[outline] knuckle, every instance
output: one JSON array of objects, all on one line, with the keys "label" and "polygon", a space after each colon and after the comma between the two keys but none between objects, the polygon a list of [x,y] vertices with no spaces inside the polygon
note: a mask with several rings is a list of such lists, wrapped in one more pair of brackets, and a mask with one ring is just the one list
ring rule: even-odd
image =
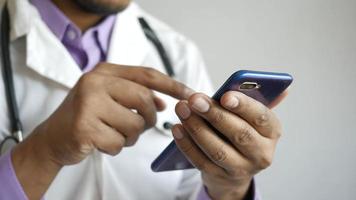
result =
[{"label": "knuckle", "polygon": [[185,85],[172,79],[172,81],[170,83],[170,87],[172,91],[174,91],[181,92],[185,90]]},{"label": "knuckle", "polygon": [[208,169],[207,164],[207,163],[203,161],[199,161],[201,162],[197,162],[194,164],[197,169],[201,171],[207,171],[207,167]]},{"label": "knuckle", "polygon": [[156,78],[157,74],[157,70],[156,70],[153,68],[149,67],[145,67],[143,71],[143,73],[146,79],[147,78],[148,80]]},{"label": "knuckle", "polygon": [[[116,72],[114,69],[119,68],[123,68],[123,66],[119,65],[112,64],[105,62],[100,62],[100,64],[99,62],[91,72],[97,72],[101,74],[104,74],[111,75],[115,73],[116,75]],[[119,74],[117,74],[117,75],[121,75]]]},{"label": "knuckle", "polygon": [[93,148],[91,147],[93,146],[88,144],[90,143],[86,143],[82,142],[77,145],[77,150],[80,156],[81,155],[87,155],[91,152]]},{"label": "knuckle", "polygon": [[222,111],[218,110],[214,111],[213,110],[211,117],[209,121],[213,124],[219,124],[225,121],[226,120],[226,116],[225,115]]},{"label": "knuckle", "polygon": [[147,106],[152,106],[152,101],[153,103],[152,96],[152,92],[150,90],[146,89],[143,89],[137,93],[138,98],[138,102],[136,103],[138,103],[137,107],[140,109],[146,109],[149,107]]},{"label": "knuckle", "polygon": [[275,130],[273,130],[273,134],[277,140],[278,139],[283,135],[283,129],[281,124],[279,120],[276,118],[277,119],[275,125],[273,129]]},{"label": "knuckle", "polygon": [[182,145],[181,146],[182,153],[183,152],[186,154],[190,154],[190,153],[193,149],[193,147],[191,143],[187,143]]},{"label": "knuckle", "polygon": [[83,74],[80,78],[78,82],[78,83],[82,84],[87,82],[91,79],[92,75],[92,73],[85,73],[87,74]]},{"label": "knuckle", "polygon": [[116,142],[112,147],[112,148],[108,153],[113,156],[117,155],[122,151],[124,144],[121,142]]},{"label": "knuckle", "polygon": [[80,88],[85,87],[91,86],[99,84],[101,79],[100,76],[92,72],[91,73],[87,73],[81,76],[81,77],[78,82]]},{"label": "knuckle", "polygon": [[133,132],[137,134],[142,133],[144,131],[145,127],[145,120],[142,118],[144,117],[138,116],[135,122],[132,126],[133,128]]},{"label": "knuckle", "polygon": [[157,122],[157,118],[156,114],[153,113],[149,118],[149,121],[148,119],[145,125],[146,125],[146,128],[150,128],[154,126],[155,126],[156,122]]},{"label": "knuckle", "polygon": [[144,115],[146,126],[151,127],[155,125],[157,120],[156,112],[156,107],[154,103],[153,97],[153,93],[151,90],[147,89],[143,89],[138,95],[139,100],[138,103],[137,107],[141,114],[145,114]]},{"label": "knuckle", "polygon": [[116,152],[116,150],[107,150],[109,151],[105,151],[105,153],[111,155],[111,156],[115,156],[120,152]]},{"label": "knuckle", "polygon": [[247,170],[241,167],[238,167],[234,168],[235,169],[229,171],[228,173],[232,178],[236,180],[237,179],[245,179],[245,177],[249,177],[250,176],[250,172]]},{"label": "knuckle", "polygon": [[83,91],[75,94],[73,101],[73,107],[77,122],[79,123],[81,122],[80,120],[84,119],[89,116],[92,115],[93,115],[93,108],[92,110],[93,105],[97,105],[99,100],[97,96],[90,92]]},{"label": "knuckle", "polygon": [[116,151],[110,150],[109,151],[105,151],[105,153],[112,156],[115,156],[119,153],[114,152]]},{"label": "knuckle", "polygon": [[217,150],[212,156],[213,161],[218,162],[224,162],[227,158],[227,153],[225,148],[223,144],[221,147],[217,149]]},{"label": "knuckle", "polygon": [[131,136],[127,137],[126,141],[125,146],[132,146],[138,141],[138,137],[140,137],[136,134],[132,135],[129,135]]},{"label": "knuckle", "polygon": [[103,69],[107,67],[107,64],[104,62],[99,62],[95,67],[94,71],[95,70],[99,70]]},{"label": "knuckle", "polygon": [[[75,103],[79,105],[76,106],[81,106],[86,105],[87,101],[91,101],[95,99],[99,96],[97,92],[92,92],[95,91],[103,91],[100,89],[101,85],[101,80],[102,82],[101,76],[93,74],[94,73],[88,73],[86,74],[85,74],[81,77],[76,85],[75,89],[73,91],[73,98]],[[87,102],[89,103],[91,103],[91,102]]]},{"label": "knuckle", "polygon": [[240,133],[235,134],[233,137],[233,142],[238,145],[243,145],[241,146],[247,145],[251,143],[253,139],[253,135],[251,129],[246,126],[242,128],[241,127]]},{"label": "knuckle", "polygon": [[152,114],[149,121],[146,123],[147,128],[150,128],[156,125],[157,121],[157,117],[156,113],[152,113]]},{"label": "knuckle", "polygon": [[83,114],[79,113],[81,114],[77,114],[73,117],[71,125],[71,131],[74,136],[74,137],[78,137],[78,139],[83,140],[89,139],[92,134],[95,134],[101,131],[98,127],[96,123],[87,115]]},{"label": "knuckle", "polygon": [[268,126],[269,125],[270,117],[269,111],[268,109],[264,107],[263,110],[262,114],[261,114],[254,120],[254,124],[257,126],[262,127]]},{"label": "knuckle", "polygon": [[275,138],[279,139],[283,134],[282,130],[280,129],[282,128],[279,128],[275,130],[273,134],[275,137]]},{"label": "knuckle", "polygon": [[153,95],[151,90],[144,88],[143,88],[138,94],[141,104],[142,102],[145,106],[146,105],[150,102],[152,101],[152,97]]},{"label": "knuckle", "polygon": [[138,138],[139,135],[145,130],[146,126],[145,119],[144,121],[143,117],[139,116],[134,122],[130,122],[128,123],[130,124],[126,125],[130,127],[124,132],[123,133],[126,137],[126,146],[131,146],[135,143]]},{"label": "knuckle", "polygon": [[203,127],[198,125],[194,125],[189,128],[189,129],[192,136],[196,136],[200,134],[203,130]]},{"label": "knuckle", "polygon": [[93,148],[92,142],[90,138],[86,132],[73,132],[76,134],[73,134],[71,140],[67,142],[67,146],[66,147],[72,150],[78,155],[86,155],[90,153]]},{"label": "knuckle", "polygon": [[86,119],[85,118],[84,114],[80,113],[74,117],[72,125],[72,129],[74,134],[79,135],[83,133],[90,132],[92,131],[89,129],[93,128],[87,125],[92,123],[88,123]]},{"label": "knuckle", "polygon": [[268,154],[263,154],[265,155],[261,156],[258,162],[259,168],[261,169],[265,169],[269,167],[272,163],[273,160],[272,155]]}]

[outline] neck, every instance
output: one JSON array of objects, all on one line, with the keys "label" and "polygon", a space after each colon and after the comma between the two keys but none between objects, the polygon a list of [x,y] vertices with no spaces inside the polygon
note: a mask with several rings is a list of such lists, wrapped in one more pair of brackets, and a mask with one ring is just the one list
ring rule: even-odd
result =
[{"label": "neck", "polygon": [[76,5],[73,1],[74,0],[52,0],[55,5],[71,20],[74,24],[80,28],[83,33],[91,27],[97,24],[103,17],[103,16],[91,13],[86,12]]}]

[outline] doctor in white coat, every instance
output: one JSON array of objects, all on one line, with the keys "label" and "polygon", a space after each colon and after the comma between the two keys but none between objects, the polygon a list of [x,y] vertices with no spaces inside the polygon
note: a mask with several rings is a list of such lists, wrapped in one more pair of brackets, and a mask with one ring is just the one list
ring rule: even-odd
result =
[{"label": "doctor in white coat", "polygon": [[[0,192],[0,199],[11,197],[15,199],[74,199],[78,200],[99,199],[148,199],[153,200],[210,198],[215,199],[231,199],[258,198],[254,193],[253,176],[271,164],[276,144],[281,133],[280,122],[269,108],[238,92],[230,92],[224,95],[219,105],[208,97],[212,94],[212,87],[199,51],[193,43],[141,9],[133,2],[126,0],[76,0],[52,1],[67,15],[67,9],[77,10],[79,16],[93,26],[104,17],[103,12],[117,13],[105,62],[98,63],[90,72],[84,73],[63,44],[50,30],[35,7],[28,0],[8,0],[7,5],[10,15],[10,51],[12,59],[16,97],[23,126],[25,139],[0,159]],[[172,133],[179,147],[198,170],[153,173],[150,169],[150,164],[154,159],[172,140]],[[138,17],[144,17],[159,36],[173,64],[174,78],[167,76],[165,69],[155,47],[146,37],[138,22]],[[3,81],[0,81],[0,140],[11,134]],[[232,143],[227,143],[219,138],[203,119],[207,121],[228,138]],[[172,132],[163,127],[166,122],[175,124]],[[87,6],[101,7],[96,11],[90,11]],[[1,1],[1,9],[6,1]]]}]

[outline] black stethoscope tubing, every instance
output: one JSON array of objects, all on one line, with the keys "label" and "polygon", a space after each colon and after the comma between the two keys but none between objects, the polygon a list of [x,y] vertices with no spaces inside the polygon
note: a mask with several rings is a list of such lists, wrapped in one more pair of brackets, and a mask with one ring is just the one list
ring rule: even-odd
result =
[{"label": "black stethoscope tubing", "polygon": [[[8,9],[5,3],[2,13],[1,20],[1,36],[0,34],[1,44],[2,64],[3,78],[5,89],[7,105],[9,110],[9,117],[11,125],[11,135],[4,138],[4,140],[0,142],[0,156],[7,150],[6,146],[12,146],[22,141],[23,139],[23,129],[21,120],[19,115],[19,111],[17,103],[13,77],[12,68],[10,49],[10,17]],[[139,17],[138,20],[141,26],[147,39],[152,42],[156,49],[168,75],[172,77],[175,75],[173,69],[172,64],[166,51],[164,47],[160,41],[157,35],[147,22],[143,17]],[[170,129],[172,125],[168,121],[163,125],[165,129]]]},{"label": "black stethoscope tubing", "polygon": [[2,64],[2,68],[4,84],[6,95],[6,99],[9,110],[9,118],[11,125],[11,135],[4,138],[4,139],[0,144],[0,156],[6,150],[4,147],[19,143],[23,140],[23,135],[22,130],[23,132],[22,124],[19,115],[18,107],[16,99],[11,62],[10,47],[9,43],[10,39],[10,19],[8,10],[6,5],[6,3],[2,13],[1,28],[1,42]]}]

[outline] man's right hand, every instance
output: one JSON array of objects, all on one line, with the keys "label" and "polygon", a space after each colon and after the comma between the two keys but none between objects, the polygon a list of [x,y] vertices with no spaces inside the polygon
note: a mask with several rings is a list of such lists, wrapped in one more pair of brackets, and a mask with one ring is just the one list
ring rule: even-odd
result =
[{"label": "man's right hand", "polygon": [[[102,63],[97,66],[93,71],[83,75],[59,107],[49,118],[36,128],[32,134],[15,148],[12,155],[13,163],[16,173],[29,198],[38,199],[46,190],[62,166],[78,163],[96,149],[102,152],[112,155],[118,154],[124,146],[132,146],[143,131],[155,125],[156,121],[156,112],[164,109],[164,102],[153,94],[153,90],[158,91],[179,99],[187,99],[193,91],[184,85],[153,69],[142,67],[124,66]],[[35,186],[32,177],[36,175],[26,170],[26,166],[33,171],[41,170],[46,172]]]}]

